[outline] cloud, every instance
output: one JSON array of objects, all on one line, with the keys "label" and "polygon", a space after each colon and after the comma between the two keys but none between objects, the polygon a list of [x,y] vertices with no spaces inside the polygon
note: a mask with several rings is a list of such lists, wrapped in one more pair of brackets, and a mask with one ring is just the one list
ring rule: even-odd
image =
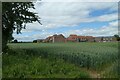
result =
[{"label": "cloud", "polygon": [[96,2],[90,3],[91,2],[86,3],[82,2],[69,2],[69,3],[62,1],[64,2],[55,2],[57,3],[51,2],[45,2],[41,3],[39,2],[35,4],[36,10],[36,11],[41,18],[41,23],[43,24],[42,26],[37,23],[29,24],[28,25],[27,31],[28,30],[35,30],[39,31],[37,30],[47,29],[51,29],[61,27],[71,27],[81,24],[79,23],[87,22],[85,23],[89,22],[100,21],[100,22],[109,21],[117,20],[118,16],[118,14],[116,13],[106,14],[99,16],[94,17],[90,17],[90,15],[89,15],[92,11],[93,10],[109,9],[113,11],[118,9],[117,3],[110,2],[106,2],[102,3],[104,2],[98,3],[99,2],[94,3]]},{"label": "cloud", "polygon": [[99,2],[101,3],[95,2],[73,2],[75,1],[71,2],[65,2],[62,0],[64,2],[54,2],[56,3],[52,2],[42,2],[44,3],[39,2],[35,4],[36,10],[36,12],[38,12],[40,16],[69,16],[74,15],[72,16],[77,16],[79,15],[80,17],[84,17],[89,14],[90,11],[93,10],[108,9],[110,8],[112,10],[116,10],[118,9],[118,5],[117,7],[118,3],[116,2]]},{"label": "cloud", "polygon": [[[43,3],[44,2],[118,2],[120,0],[42,0]],[[40,1],[41,1],[41,0],[37,0]]]},{"label": "cloud", "polygon": [[25,33],[17,35],[18,34],[13,34],[13,35],[15,38],[16,39],[19,41],[32,41],[38,39],[44,39],[49,36],[51,36],[55,33],[49,32],[48,32],[42,31],[44,32],[39,33],[41,32],[33,34],[29,35],[30,34],[25,34]]},{"label": "cloud", "polygon": [[96,22],[96,21],[100,22],[104,22],[109,21],[107,22],[111,21],[119,19],[118,18],[118,17],[117,13],[113,13],[113,14],[104,15],[96,17],[88,18],[80,18],[77,16],[60,16],[56,18],[57,17],[50,17],[52,16],[44,17],[45,20],[43,21],[43,25],[40,25],[40,24],[36,22],[37,23],[33,23],[27,24],[27,26],[25,30],[22,30],[22,32],[26,32],[39,31],[52,29],[66,27],[74,27],[79,25],[84,22],[85,23],[87,24],[87,22]]},{"label": "cloud", "polygon": [[[118,34],[118,28],[117,24],[118,26],[118,21],[114,21],[110,22],[108,26],[103,26],[99,28],[89,28],[89,25],[88,28],[78,29],[74,30],[70,30],[62,33],[60,32],[55,34],[62,34],[67,38],[70,34],[74,34],[86,36],[113,36],[114,34]],[[19,35],[14,34],[15,39],[18,39],[20,41],[32,41],[36,39],[45,39],[46,37],[54,35],[54,33],[53,32],[49,32],[44,31],[30,35],[29,34],[21,35],[17,36]]]},{"label": "cloud", "polygon": [[108,14],[100,16],[99,17],[94,20],[96,21],[111,21],[119,19],[118,18],[118,13],[114,13],[112,14]]},{"label": "cloud", "polygon": [[91,36],[89,35],[94,36],[113,36],[114,34],[118,34],[118,21],[112,21],[114,22],[110,22],[108,26],[103,26],[99,28],[88,28],[90,27],[86,28],[77,30],[71,30],[67,32],[63,33],[67,36],[70,36],[68,35],[73,34],[86,35],[87,35]]},{"label": "cloud", "polygon": [[[107,11],[117,11],[118,9],[118,3],[116,2],[111,2],[112,0],[109,0],[109,2],[105,2],[102,0],[98,0],[101,2],[94,2],[93,0],[89,0],[90,2],[82,2],[83,0],[69,0],[65,0],[61,2],[61,0],[57,1],[58,0],[50,0],[48,1],[44,0],[43,2],[39,2],[35,3],[36,10],[29,9],[32,11],[38,13],[38,14],[41,18],[41,22],[43,25],[38,24],[40,23],[34,22],[36,23],[31,23],[27,24],[27,26],[25,30],[22,30],[22,33],[29,33],[21,36],[19,35],[14,34],[14,37],[20,40],[24,40],[29,39],[27,40],[32,40],[40,38],[44,38],[50,35],[51,35],[55,34],[52,32],[48,32],[48,30],[56,29],[59,28],[59,29],[65,27],[69,28],[70,27],[75,27],[79,25],[80,27],[81,23],[82,23],[95,22],[110,22],[109,25],[110,26],[101,26],[101,28],[94,28],[92,29],[88,27],[87,29],[71,30],[63,32],[64,35],[67,36],[72,33],[83,35],[91,35],[95,36],[100,35],[112,35],[116,33],[117,25],[117,22],[113,22],[116,21],[118,18],[118,13],[102,14],[99,16],[92,16],[91,18],[90,13],[94,10],[102,10],[107,9]],[[30,33],[35,33],[33,32],[38,32],[36,33],[31,35],[27,35]],[[85,1],[89,1],[88,0],[84,0]],[[114,1],[118,1],[116,0],[114,0]],[[49,2],[50,1],[52,2]]]}]

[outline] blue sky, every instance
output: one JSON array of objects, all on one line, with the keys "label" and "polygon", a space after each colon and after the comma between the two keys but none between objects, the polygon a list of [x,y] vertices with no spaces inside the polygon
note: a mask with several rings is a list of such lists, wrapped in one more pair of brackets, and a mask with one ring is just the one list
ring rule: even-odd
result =
[{"label": "blue sky", "polygon": [[[88,36],[113,36],[113,35],[118,33],[118,6],[117,2],[64,2],[65,1],[61,2],[39,2],[35,3],[35,5],[36,9],[34,10],[30,9],[30,11],[37,12],[38,14],[41,18],[41,22],[43,25],[38,24],[37,22],[28,24],[27,25],[25,30],[22,30],[22,34],[20,34],[18,35],[14,32],[13,36],[20,41],[32,41],[36,39],[44,39],[49,36],[55,34],[62,34],[66,37],[67,37],[71,34],[83,35]],[[77,1],[79,0],[75,0],[73,1]],[[43,4],[41,5],[40,3],[41,3]]]}]

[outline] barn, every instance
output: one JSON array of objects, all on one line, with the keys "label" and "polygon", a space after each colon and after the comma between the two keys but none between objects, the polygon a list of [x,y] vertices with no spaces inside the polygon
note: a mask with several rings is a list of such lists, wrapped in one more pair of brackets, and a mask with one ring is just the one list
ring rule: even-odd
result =
[{"label": "barn", "polygon": [[95,37],[95,42],[112,42],[117,41],[115,37],[113,36],[105,36],[103,37]]},{"label": "barn", "polygon": [[50,42],[54,43],[59,42],[57,43],[62,42],[66,42],[66,38],[61,34],[57,35],[56,33],[55,35],[47,37],[44,41],[45,42]]},{"label": "barn", "polygon": [[75,34],[71,34],[67,39],[68,42],[88,42],[86,41],[91,42],[95,41],[94,40],[94,37],[92,36],[78,36]]}]

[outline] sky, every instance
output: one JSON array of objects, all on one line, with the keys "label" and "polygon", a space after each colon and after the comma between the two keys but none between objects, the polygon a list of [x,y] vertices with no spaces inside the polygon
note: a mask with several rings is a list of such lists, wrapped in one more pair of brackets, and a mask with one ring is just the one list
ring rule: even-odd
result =
[{"label": "sky", "polygon": [[16,33],[14,30],[13,37],[19,41],[32,41],[38,39],[44,39],[49,36],[56,34],[63,34],[66,38],[71,34],[75,34],[85,36],[95,36],[93,37],[100,36],[112,36],[116,34],[118,34],[118,0],[109,0],[109,3],[108,0],[99,0],[99,2],[95,2],[92,0],[84,0],[84,2],[81,0],[43,0],[45,1],[40,1],[34,2],[35,6],[36,9],[30,9],[30,11],[38,13],[37,15],[41,18],[41,21],[42,25],[41,25],[37,22],[32,23],[28,23],[26,26],[26,29],[21,30],[22,34],[16,34]]}]

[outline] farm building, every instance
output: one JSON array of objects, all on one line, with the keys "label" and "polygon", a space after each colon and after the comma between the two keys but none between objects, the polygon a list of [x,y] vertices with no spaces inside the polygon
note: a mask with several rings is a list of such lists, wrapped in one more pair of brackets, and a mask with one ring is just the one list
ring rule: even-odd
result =
[{"label": "farm building", "polygon": [[102,41],[102,37],[95,37],[95,42],[101,42]]},{"label": "farm building", "polygon": [[94,41],[94,37],[90,36],[78,36],[74,34],[71,34],[67,39],[68,42],[84,42],[88,41],[89,42],[93,42]]},{"label": "farm building", "polygon": [[71,34],[67,39],[67,41],[72,42],[77,42],[77,38],[78,36],[74,34]]},{"label": "farm building", "polygon": [[38,39],[37,42],[49,42],[53,43],[58,42],[108,42],[117,41],[115,37],[113,36],[100,37],[86,36],[77,36],[76,34],[72,34],[67,38],[66,38],[61,34],[57,35],[56,33],[55,35],[47,37],[46,39]]},{"label": "farm building", "polygon": [[95,37],[95,42],[110,42],[117,41],[115,37],[113,36],[107,36],[105,37]]},{"label": "farm building", "polygon": [[53,42],[51,43],[60,42],[66,42],[66,38],[61,34],[59,35],[55,34],[55,35],[47,37],[44,41],[45,42]]},{"label": "farm building", "polygon": [[92,36],[86,36],[87,41],[90,42],[94,42],[95,38]]}]

